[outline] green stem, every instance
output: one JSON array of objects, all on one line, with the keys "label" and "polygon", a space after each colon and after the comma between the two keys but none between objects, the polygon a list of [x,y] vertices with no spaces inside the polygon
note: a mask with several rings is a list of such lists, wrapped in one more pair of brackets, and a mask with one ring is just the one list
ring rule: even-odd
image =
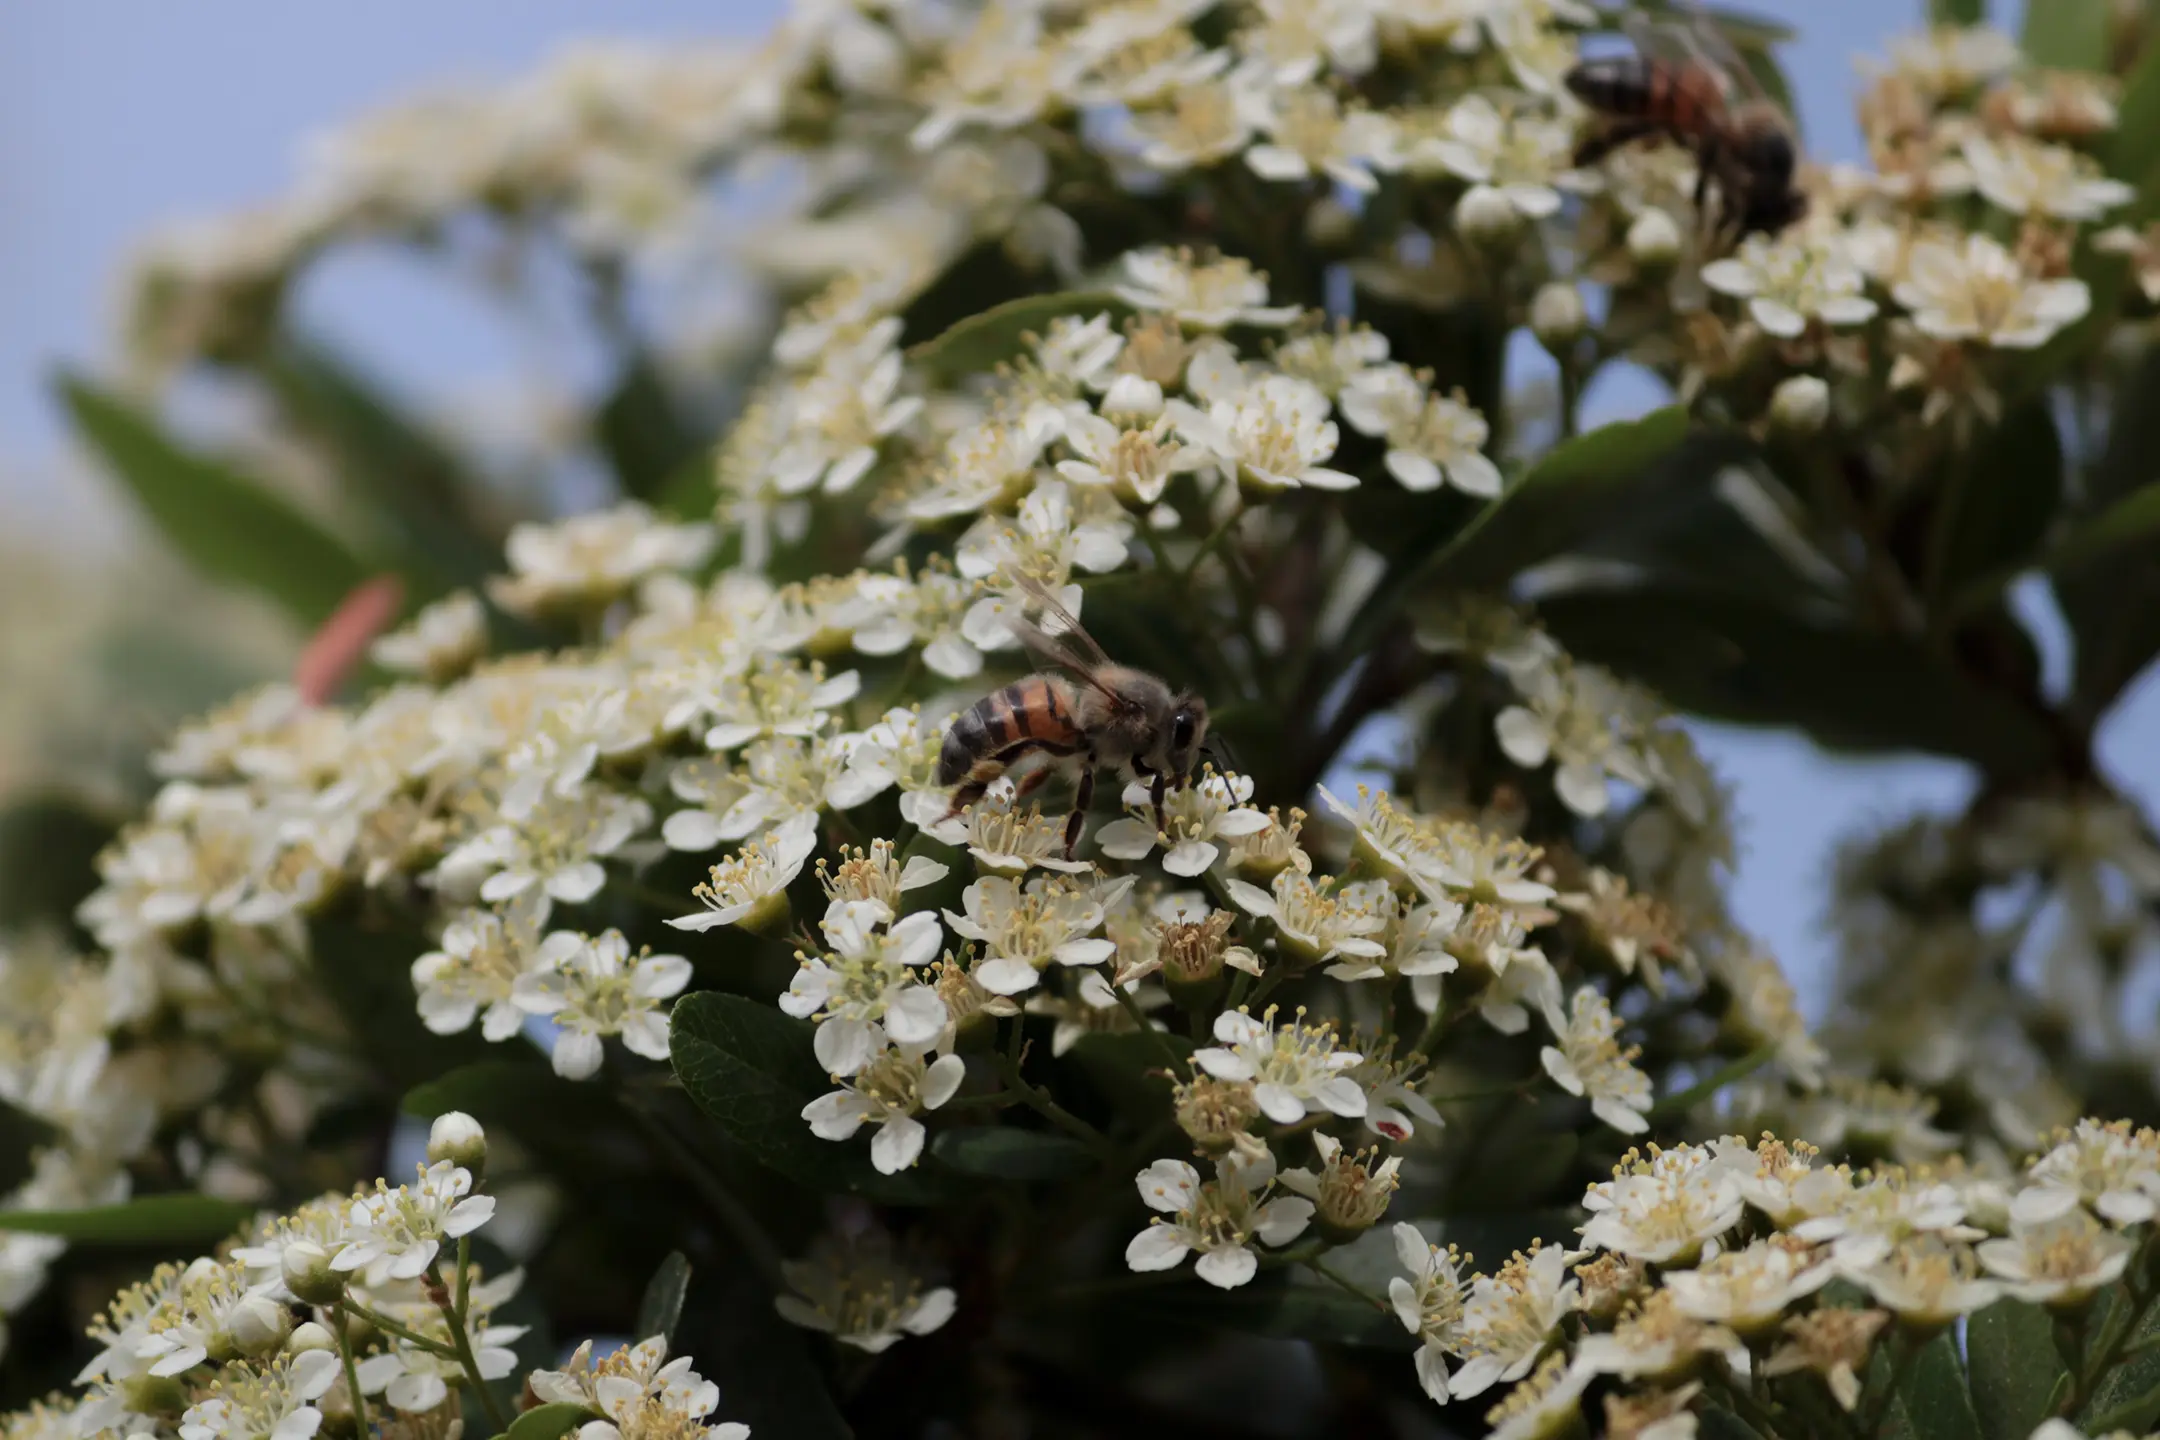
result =
[{"label": "green stem", "polygon": [[457,1358],[454,1347],[421,1334],[348,1296],[343,1304],[349,1312],[386,1333],[443,1358]]},{"label": "green stem", "polygon": [[472,1268],[470,1261],[470,1236],[459,1236],[457,1254],[458,1271],[455,1298],[455,1316],[461,1327],[466,1323],[470,1313],[470,1295]]},{"label": "green stem", "polygon": [[1443,992],[1419,1037],[1407,1053],[1406,1059],[1415,1059],[1428,1056],[1446,1029],[1449,1013]]},{"label": "green stem", "polygon": [[509,1420],[499,1400],[480,1371],[472,1347],[468,1329],[449,1298],[440,1276],[438,1264],[431,1263],[426,1273],[431,1291],[446,1297],[436,1303],[450,1325],[457,1357],[481,1400],[498,1434],[508,1430]]},{"label": "green stem", "polygon": [[1341,1289],[1386,1314],[1393,1313],[1390,1304],[1373,1295],[1329,1266],[1326,1261],[1314,1255],[1305,1262],[1309,1268]]},{"label": "green stem", "polygon": [[350,1315],[341,1303],[333,1314],[345,1377],[359,1435],[364,1439],[372,1434],[365,1400],[361,1393],[356,1364],[349,1333]]},{"label": "green stem", "polygon": [[1136,998],[1122,986],[1113,984],[1108,988],[1140,1032],[1150,1037],[1155,1045],[1161,1052],[1174,1074],[1184,1075],[1188,1073],[1184,1060],[1170,1043],[1166,1033],[1156,1028],[1140,1008]]},{"label": "green stem", "polygon": [[1682,1113],[1725,1086],[1744,1078],[1774,1058],[1777,1048],[1774,1043],[1763,1045],[1734,1061],[1693,1086],[1657,1102],[1648,1113],[1648,1118],[1653,1122],[1670,1118]]},{"label": "green stem", "polygon": [[1063,1108],[1045,1091],[1024,1080],[1017,1062],[1008,1056],[1001,1059],[999,1065],[1000,1074],[1016,1097],[1047,1120],[1083,1143],[1101,1159],[1108,1160],[1115,1154],[1115,1147],[1103,1133]]}]

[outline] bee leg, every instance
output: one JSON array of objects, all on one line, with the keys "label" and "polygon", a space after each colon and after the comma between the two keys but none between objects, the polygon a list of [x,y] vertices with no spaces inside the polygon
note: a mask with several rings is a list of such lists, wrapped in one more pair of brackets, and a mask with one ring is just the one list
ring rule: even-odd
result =
[{"label": "bee leg", "polygon": [[1086,815],[1092,804],[1095,783],[1096,763],[1094,755],[1090,752],[1077,785],[1074,800],[1074,807],[1067,820],[1064,838],[1064,858],[1069,861],[1073,859]]},{"label": "bee leg", "polygon": [[1046,783],[1053,773],[1052,767],[1046,765],[1031,771],[1020,779],[1016,787],[1014,799],[1016,803],[1032,794]]},{"label": "bee leg", "polygon": [[1166,818],[1164,805],[1167,777],[1158,771],[1153,776],[1150,789],[1150,796],[1158,834],[1166,831]]}]

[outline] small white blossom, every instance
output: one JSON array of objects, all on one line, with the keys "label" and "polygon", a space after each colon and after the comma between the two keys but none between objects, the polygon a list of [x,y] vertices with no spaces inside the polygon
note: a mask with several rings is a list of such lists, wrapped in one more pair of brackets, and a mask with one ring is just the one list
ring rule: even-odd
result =
[{"label": "small white blossom", "polygon": [[1338,1036],[1332,1024],[1305,1025],[1300,1018],[1277,1027],[1272,1007],[1258,1020],[1242,1010],[1218,1014],[1212,1029],[1218,1045],[1194,1050],[1193,1063],[1218,1079],[1253,1083],[1255,1100],[1263,1114],[1280,1124],[1296,1124],[1310,1114],[1327,1113],[1354,1118],[1364,1115],[1367,1102],[1363,1090],[1343,1073],[1361,1063],[1363,1055],[1338,1048]]},{"label": "small white blossom", "polygon": [[1120,298],[1143,310],[1165,312],[1192,329],[1218,331],[1235,324],[1263,326],[1282,325],[1298,317],[1297,306],[1268,308],[1267,279],[1238,256],[1202,261],[1187,253],[1158,248],[1129,252],[1122,261],[1126,279],[1115,288]]},{"label": "small white blossom", "polygon": [[405,628],[379,637],[371,646],[371,657],[384,669],[440,683],[463,673],[486,648],[488,635],[485,612],[478,597],[467,591],[458,591],[423,608]]},{"label": "small white blossom", "polygon": [[1894,298],[1911,313],[1914,324],[1924,333],[1942,340],[1979,342],[1996,348],[2029,349],[2041,345],[2066,326],[2084,317],[2091,305],[2086,283],[2076,279],[2043,280],[2027,276],[2015,256],[1988,235],[1973,233],[1956,242],[1928,239],[1914,243],[1902,278],[1893,287]]},{"label": "small white blossom", "polygon": [[1248,1165],[1226,1158],[1216,1163],[1216,1178],[1203,1184],[1195,1167],[1180,1160],[1159,1160],[1135,1176],[1143,1203],[1171,1219],[1156,1218],[1127,1245],[1126,1260],[1131,1270],[1145,1272],[1174,1268],[1196,1250],[1201,1255],[1195,1271],[1206,1283],[1226,1290],[1245,1284],[1258,1272],[1258,1257],[1249,1246],[1255,1240],[1275,1248],[1287,1244],[1305,1230],[1314,1209],[1310,1201],[1295,1197],[1268,1198],[1276,1176],[1274,1158],[1264,1151]]},{"label": "small white blossom", "polygon": [[414,1184],[392,1190],[378,1182],[375,1190],[354,1197],[347,1212],[344,1240],[329,1261],[334,1270],[363,1272],[364,1283],[377,1288],[392,1280],[411,1280],[425,1273],[438,1254],[443,1240],[470,1235],[494,1215],[495,1198],[472,1194],[472,1175],[446,1159],[425,1167]]},{"label": "small white blossom", "polygon": [[919,1158],[925,1141],[925,1128],[915,1116],[922,1111],[938,1109],[957,1092],[966,1070],[960,1056],[949,1054],[927,1064],[920,1048],[894,1047],[858,1071],[841,1089],[810,1102],[801,1113],[819,1139],[838,1141],[850,1139],[865,1122],[880,1127],[870,1147],[873,1164],[881,1173],[894,1174],[913,1166]]},{"label": "small white blossom", "polygon": [[1580,1305],[1580,1283],[1568,1275],[1569,1253],[1558,1247],[1534,1246],[1528,1254],[1516,1254],[1494,1274],[1475,1279],[1457,1331],[1456,1352],[1465,1362],[1450,1380],[1450,1394],[1459,1400],[1482,1393],[1493,1385],[1522,1379],[1553,1342],[1559,1322]]},{"label": "small white blossom", "polygon": [[1444,482],[1469,495],[1487,498],[1499,495],[1503,481],[1497,466],[1482,453],[1491,433],[1484,418],[1460,398],[1436,395],[1404,366],[1389,364],[1362,369],[1347,380],[1338,401],[1346,421],[1362,434],[1385,438],[1388,446],[1385,462],[1388,471],[1405,489],[1421,493],[1437,490]]},{"label": "small white blossom", "polygon": [[631,500],[612,509],[547,524],[525,523],[512,528],[505,547],[512,576],[491,581],[488,591],[500,606],[519,614],[542,613],[565,608],[588,608],[625,595],[643,579],[665,572],[695,569],[707,559],[718,538],[711,525],[660,522],[646,506]]},{"label": "small white blossom", "polygon": [[755,923],[760,914],[777,904],[784,910],[786,888],[796,879],[818,842],[815,821],[797,817],[758,841],[747,842],[735,856],[711,867],[707,882],[696,887],[692,894],[706,907],[700,912],[672,918],[667,923],[674,928],[696,931],[741,923]]},{"label": "small white blossom", "polygon": [[625,936],[611,928],[595,938],[568,931],[551,934],[539,949],[540,968],[521,978],[514,990],[515,1003],[528,1013],[552,1017],[558,1029],[552,1051],[553,1069],[568,1079],[586,1079],[599,1071],[603,1036],[618,1036],[632,1053],[661,1062],[669,1058],[669,1019],[661,1003],[683,991],[692,975],[689,962],[681,956],[632,952]]},{"label": "small white blossom", "polygon": [[1637,1052],[1616,1043],[1622,1024],[1603,995],[1587,986],[1574,994],[1567,1017],[1549,1016],[1559,1045],[1544,1047],[1540,1053],[1545,1070],[1564,1091],[1591,1099],[1593,1112],[1607,1124],[1628,1134],[1648,1129],[1647,1114],[1654,1095],[1649,1077],[1631,1063]]},{"label": "small white blossom", "polygon": [[779,998],[779,1007],[791,1016],[821,1020],[812,1040],[819,1063],[833,1076],[854,1075],[882,1049],[886,1037],[901,1045],[928,1045],[940,1037],[949,1017],[938,991],[924,984],[919,970],[938,955],[943,935],[937,916],[923,911],[894,921],[891,909],[878,901],[844,901],[833,904],[820,925],[830,952],[823,958],[805,956],[788,992]]},{"label": "small white blossom", "polygon": [[1454,1247],[1433,1246],[1412,1224],[1398,1223],[1392,1231],[1397,1258],[1409,1277],[1393,1276],[1387,1285],[1391,1308],[1404,1328],[1421,1342],[1415,1365],[1421,1388],[1435,1403],[1446,1404],[1450,1396],[1446,1356],[1454,1350],[1469,1284],[1458,1274],[1463,1260]]},{"label": "small white blossom", "polygon": [[994,995],[1011,996],[1035,988],[1041,970],[1050,965],[1075,966],[1099,965],[1115,955],[1115,943],[1099,934],[1106,918],[1102,896],[1072,880],[1060,877],[1039,877],[1025,883],[995,875],[975,880],[962,894],[965,915],[946,912],[945,918],[956,934],[984,943],[986,954],[970,967],[970,976]]},{"label": "small white blossom", "polygon": [[1210,773],[1197,782],[1166,793],[1164,805],[1164,830],[1155,830],[1150,784],[1137,781],[1127,786],[1122,798],[1131,815],[1103,826],[1095,838],[1103,853],[1119,860],[1143,860],[1159,843],[1164,846],[1163,869],[1171,875],[1188,878],[1204,874],[1224,858],[1225,848],[1213,842],[1218,839],[1237,840],[1259,833],[1270,824],[1265,814],[1249,806],[1254,781],[1242,775],[1221,776]]},{"label": "small white blossom", "polygon": [[1179,411],[1178,428],[1181,436],[1210,453],[1224,474],[1268,493],[1303,487],[1334,491],[1356,488],[1356,476],[1324,466],[1339,444],[1339,430],[1331,419],[1328,398],[1307,382],[1280,374],[1268,376],[1231,397],[1215,399],[1204,412],[1186,405]]},{"label": "small white blossom", "polygon": [[1865,279],[1860,270],[1821,242],[1796,233],[1775,237],[1749,235],[1736,254],[1703,266],[1702,282],[1718,292],[1745,299],[1750,316],[1766,333],[1785,340],[1801,336],[1812,319],[1834,327],[1862,323],[1874,315],[1878,306],[1864,295]]}]

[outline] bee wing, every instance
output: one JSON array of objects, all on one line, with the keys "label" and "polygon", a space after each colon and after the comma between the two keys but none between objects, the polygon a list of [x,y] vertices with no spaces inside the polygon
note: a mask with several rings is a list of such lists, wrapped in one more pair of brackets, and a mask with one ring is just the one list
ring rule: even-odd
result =
[{"label": "bee wing", "polygon": [[1644,58],[1678,69],[1698,71],[1710,77],[1728,107],[1737,101],[1738,80],[1727,65],[1708,52],[1697,33],[1696,11],[1676,5],[1659,5],[1654,10],[1630,9],[1620,16],[1621,32]]},{"label": "bee wing", "polygon": [[1006,626],[1020,643],[1042,660],[1074,674],[1123,709],[1132,703],[1100,676],[1101,669],[1113,663],[1077,619],[1048,588],[1032,578],[1022,577],[1016,583],[1016,591],[1040,613],[1043,623],[1039,624],[1022,614],[1007,615]]},{"label": "bee wing", "polygon": [[1794,119],[1786,106],[1770,94],[1762,83],[1754,66],[1734,45],[1724,25],[1697,4],[1686,4],[1678,14],[1686,20],[1678,36],[1691,52],[1696,62],[1719,76],[1730,103],[1765,107],[1791,129]]}]

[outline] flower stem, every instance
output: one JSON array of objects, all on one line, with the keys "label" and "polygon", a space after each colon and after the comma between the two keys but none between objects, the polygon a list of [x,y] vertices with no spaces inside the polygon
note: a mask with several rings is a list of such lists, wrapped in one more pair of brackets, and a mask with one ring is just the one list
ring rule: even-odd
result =
[{"label": "flower stem", "polygon": [[1734,1061],[1687,1089],[1669,1096],[1655,1104],[1647,1114],[1652,1122],[1679,1115],[1725,1086],[1746,1077],[1775,1057],[1777,1046],[1773,1043],[1763,1045]]},{"label": "flower stem", "polygon": [[366,1403],[360,1389],[356,1363],[349,1333],[349,1321],[352,1317],[346,1305],[340,1303],[334,1316],[337,1326],[337,1337],[348,1391],[359,1434],[364,1440],[372,1434]]},{"label": "flower stem", "polygon": [[1001,1076],[1017,1098],[1050,1122],[1082,1142],[1101,1159],[1111,1159],[1115,1149],[1103,1133],[1057,1104],[1046,1091],[1032,1085],[1022,1077],[1018,1061],[1008,1056],[1001,1057],[998,1066]]},{"label": "flower stem", "polygon": [[[467,1326],[449,1297],[442,1283],[438,1264],[430,1264],[427,1274],[431,1293],[444,1297],[435,1303],[450,1323],[456,1356],[478,1394],[498,1434],[508,1429],[509,1419],[479,1368],[472,1348]],[[459,1280],[460,1290],[465,1286],[462,1273]],[[461,1261],[465,1246],[461,1246]]]},{"label": "flower stem", "polygon": [[1390,1305],[1353,1282],[1328,1265],[1326,1261],[1318,1256],[1313,1256],[1304,1261],[1309,1268],[1341,1289],[1384,1313],[1392,1313]]}]

